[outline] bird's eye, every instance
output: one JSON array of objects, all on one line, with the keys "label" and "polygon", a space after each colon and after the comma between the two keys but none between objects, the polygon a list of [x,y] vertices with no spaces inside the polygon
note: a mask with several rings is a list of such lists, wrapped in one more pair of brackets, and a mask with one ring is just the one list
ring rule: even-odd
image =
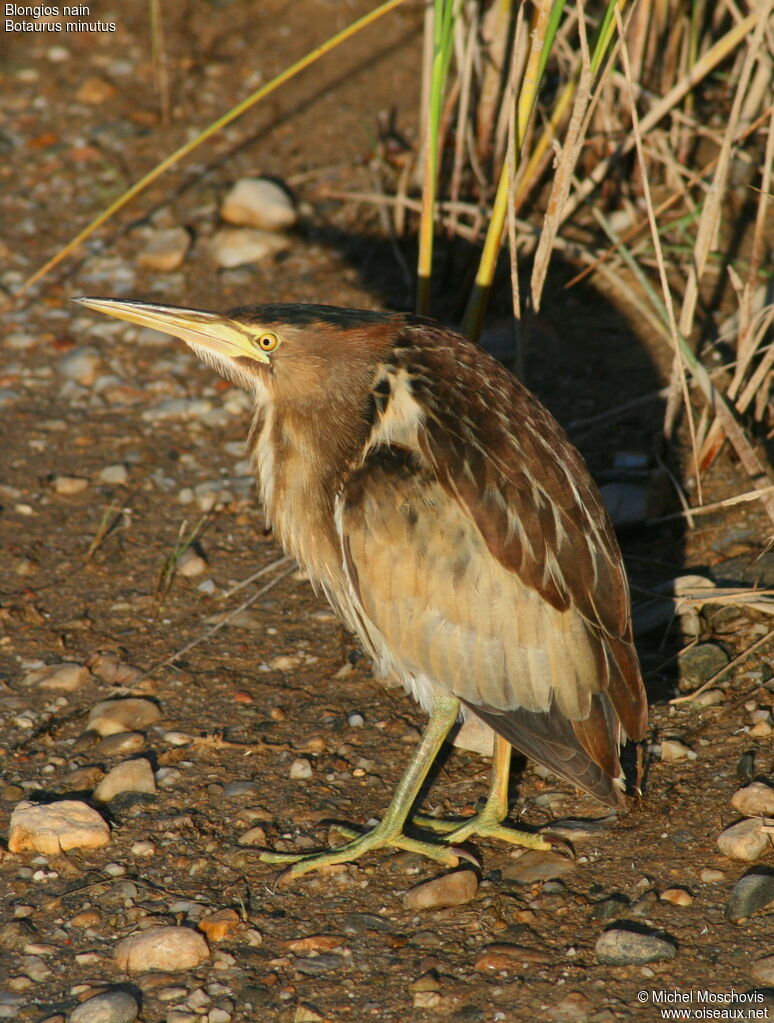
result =
[{"label": "bird's eye", "polygon": [[253,344],[265,352],[273,352],[279,345],[279,338],[274,332],[264,332],[252,342]]}]

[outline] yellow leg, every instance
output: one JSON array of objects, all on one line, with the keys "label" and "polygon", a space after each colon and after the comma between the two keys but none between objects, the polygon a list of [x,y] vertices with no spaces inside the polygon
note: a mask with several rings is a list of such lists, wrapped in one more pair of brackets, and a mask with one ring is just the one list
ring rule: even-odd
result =
[{"label": "yellow leg", "polygon": [[458,865],[459,858],[447,842],[435,843],[409,838],[403,832],[403,827],[435,758],[459,714],[459,701],[453,696],[437,697],[429,722],[416,752],[400,781],[382,821],[370,831],[341,846],[326,852],[307,854],[291,854],[272,852],[261,853],[260,858],[263,862],[291,864],[281,873],[281,879],[294,878],[325,866],[352,861],[369,851],[386,847],[392,847],[419,853],[453,867]]},{"label": "yellow leg", "polygon": [[509,774],[512,751],[511,745],[499,735],[495,735],[490,787],[486,803],[481,811],[462,823],[435,819],[423,815],[412,817],[412,823],[444,834],[445,841],[458,844],[473,836],[488,837],[533,849],[546,850],[553,848],[552,843],[536,834],[522,831],[503,825],[508,813],[508,794]]}]

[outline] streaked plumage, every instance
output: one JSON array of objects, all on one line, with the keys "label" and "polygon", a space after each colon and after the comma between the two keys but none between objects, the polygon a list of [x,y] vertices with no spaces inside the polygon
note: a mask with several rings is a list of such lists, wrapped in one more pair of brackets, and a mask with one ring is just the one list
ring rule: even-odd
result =
[{"label": "streaked plumage", "polygon": [[[646,726],[646,702],[632,637],[628,591],[618,545],[597,490],[581,458],[553,418],[521,384],[479,348],[437,323],[408,315],[341,310],[323,306],[268,305],[236,309],[224,316],[104,300],[85,300],[92,307],[178,335],[225,376],[251,389],[257,400],[248,444],[267,515],[282,546],[300,562],[361,640],[382,672],[393,675],[431,712],[438,696],[452,694],[519,750],[611,805],[621,803],[619,747],[624,738],[641,739]],[[256,354],[258,336],[278,341],[275,351]]]}]

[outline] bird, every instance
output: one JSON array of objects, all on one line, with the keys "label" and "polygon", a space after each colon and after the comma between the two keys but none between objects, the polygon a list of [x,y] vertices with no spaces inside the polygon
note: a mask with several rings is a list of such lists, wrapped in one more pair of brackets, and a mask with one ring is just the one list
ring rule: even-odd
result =
[{"label": "bird", "polygon": [[[633,639],[628,585],[619,546],[604,504],[583,459],[552,415],[524,385],[476,344],[437,321],[407,313],[348,309],[324,305],[275,303],[238,307],[222,313],[128,300],[77,298],[86,308],[179,338],[210,367],[254,396],[248,448],[266,518],[287,555],[295,559],[371,656],[377,674],[397,680],[430,716],[418,746],[379,822],[365,833],[344,830],[344,844],[311,854],[265,850],[260,859],[283,866],[285,881],[386,847],[414,851],[453,868],[464,854],[459,845],[473,837],[493,838],[540,850],[552,847],[545,837],[507,824],[510,761],[513,748],[613,808],[625,805],[620,749],[627,740],[642,741],[647,727],[647,700]],[[481,718],[494,732],[491,780],[482,809],[461,821],[437,821],[411,813],[435,759],[458,719]]]}]

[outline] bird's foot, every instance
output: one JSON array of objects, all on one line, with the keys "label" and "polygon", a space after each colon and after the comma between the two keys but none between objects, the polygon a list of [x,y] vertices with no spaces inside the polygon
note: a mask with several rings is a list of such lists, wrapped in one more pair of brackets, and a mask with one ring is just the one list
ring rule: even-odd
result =
[{"label": "bird's foot", "polygon": [[[274,864],[290,864],[279,874],[278,883],[281,884],[320,868],[354,861],[366,853],[383,848],[394,848],[428,857],[452,868],[458,865],[462,852],[446,842],[438,843],[424,841],[407,836],[402,831],[382,822],[371,830],[354,838],[345,844],[325,852],[306,854],[298,854],[270,851],[262,852],[259,857],[262,862]],[[337,828],[347,835],[355,834],[348,829],[341,829]]]},{"label": "bird's foot", "polygon": [[411,822],[418,827],[444,835],[444,841],[455,844],[464,842],[474,836],[482,838],[491,838],[528,848],[538,850],[550,850],[558,844],[567,845],[554,838],[513,828],[503,823],[504,818],[492,811],[490,807],[485,806],[482,811],[462,822],[422,815],[412,815]]}]

